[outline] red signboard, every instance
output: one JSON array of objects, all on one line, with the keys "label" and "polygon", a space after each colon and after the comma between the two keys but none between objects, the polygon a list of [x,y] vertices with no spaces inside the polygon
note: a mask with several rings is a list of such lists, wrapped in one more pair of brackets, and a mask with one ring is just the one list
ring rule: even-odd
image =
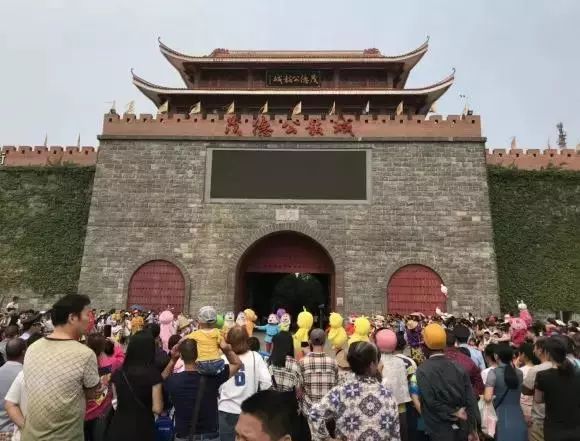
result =
[{"label": "red signboard", "polygon": [[391,278],[388,284],[387,293],[388,313],[410,314],[417,311],[429,315],[434,314],[437,307],[442,311],[446,311],[446,296],[442,293],[441,288],[443,281],[437,273],[428,267],[420,265],[408,265],[399,269]]},{"label": "red signboard", "polygon": [[155,260],[146,263],[139,268],[132,276],[129,284],[127,307],[134,305],[142,305],[146,310],[162,311],[172,307],[175,314],[183,311],[185,296],[185,281],[180,269],[170,262],[162,260]]}]

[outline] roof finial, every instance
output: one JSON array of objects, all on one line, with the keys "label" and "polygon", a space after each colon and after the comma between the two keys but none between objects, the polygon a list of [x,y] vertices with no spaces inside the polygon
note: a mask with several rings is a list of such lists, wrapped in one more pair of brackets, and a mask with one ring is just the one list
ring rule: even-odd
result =
[{"label": "roof finial", "polygon": [[465,94],[460,94],[459,97],[463,99],[464,99],[464,108],[462,114],[464,116],[470,115],[472,111],[471,110],[469,106],[469,97]]},{"label": "roof finial", "polygon": [[517,149],[517,141],[516,136],[513,136],[511,140],[510,149],[511,150]]},{"label": "roof finial", "polygon": [[110,105],[109,112],[109,114],[115,115],[116,113],[116,103],[114,99],[113,101],[109,101],[104,103]]}]

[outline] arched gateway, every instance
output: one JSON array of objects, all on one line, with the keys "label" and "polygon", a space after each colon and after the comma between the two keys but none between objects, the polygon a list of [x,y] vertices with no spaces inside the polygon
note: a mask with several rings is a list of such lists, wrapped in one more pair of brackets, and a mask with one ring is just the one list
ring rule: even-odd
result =
[{"label": "arched gateway", "polygon": [[140,305],[147,309],[155,311],[162,311],[168,308],[173,308],[175,313],[184,311],[185,293],[185,280],[181,271],[177,266],[170,262],[165,260],[152,260],[139,267],[132,276],[130,280],[128,289],[127,306],[129,308],[133,305]]},{"label": "arched gateway", "polygon": [[252,308],[261,319],[278,308],[285,308],[293,317],[305,307],[316,316],[323,312],[325,316],[333,306],[334,298],[334,264],[326,250],[317,242],[311,238],[298,232],[285,231],[271,234],[258,240],[247,249],[238,262],[235,299],[236,309]]},{"label": "arched gateway", "polygon": [[389,281],[387,289],[387,307],[389,313],[409,314],[415,312],[422,312],[427,315],[432,315],[437,307],[446,312],[446,298],[440,289],[443,282],[440,276],[429,267],[415,264],[410,264],[402,267],[395,272]]}]

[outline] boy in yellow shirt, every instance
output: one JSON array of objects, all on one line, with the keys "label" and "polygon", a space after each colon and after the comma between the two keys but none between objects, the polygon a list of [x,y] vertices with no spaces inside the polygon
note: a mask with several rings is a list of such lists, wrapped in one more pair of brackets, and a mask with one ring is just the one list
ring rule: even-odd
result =
[{"label": "boy in yellow shirt", "polygon": [[219,349],[219,345],[222,339],[221,332],[215,327],[217,320],[217,314],[214,308],[210,306],[205,306],[200,309],[198,316],[199,329],[189,334],[187,338],[195,340],[197,344],[197,350],[198,356],[196,361],[198,373],[208,375],[217,375],[225,369],[225,362],[220,356]]}]

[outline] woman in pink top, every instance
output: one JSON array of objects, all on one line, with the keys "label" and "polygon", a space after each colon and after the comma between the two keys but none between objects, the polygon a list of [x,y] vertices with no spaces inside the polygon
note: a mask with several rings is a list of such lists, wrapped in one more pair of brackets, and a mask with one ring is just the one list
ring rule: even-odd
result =
[{"label": "woman in pink top", "polygon": [[112,399],[113,397],[112,388],[108,387],[112,373],[122,366],[125,356],[121,346],[106,338],[100,333],[90,334],[87,338],[87,346],[93,350],[97,356],[99,372],[101,379],[101,383],[104,387],[102,394],[98,398],[87,401],[84,427],[85,437],[85,441],[105,441],[105,433],[110,422],[112,414]]}]

